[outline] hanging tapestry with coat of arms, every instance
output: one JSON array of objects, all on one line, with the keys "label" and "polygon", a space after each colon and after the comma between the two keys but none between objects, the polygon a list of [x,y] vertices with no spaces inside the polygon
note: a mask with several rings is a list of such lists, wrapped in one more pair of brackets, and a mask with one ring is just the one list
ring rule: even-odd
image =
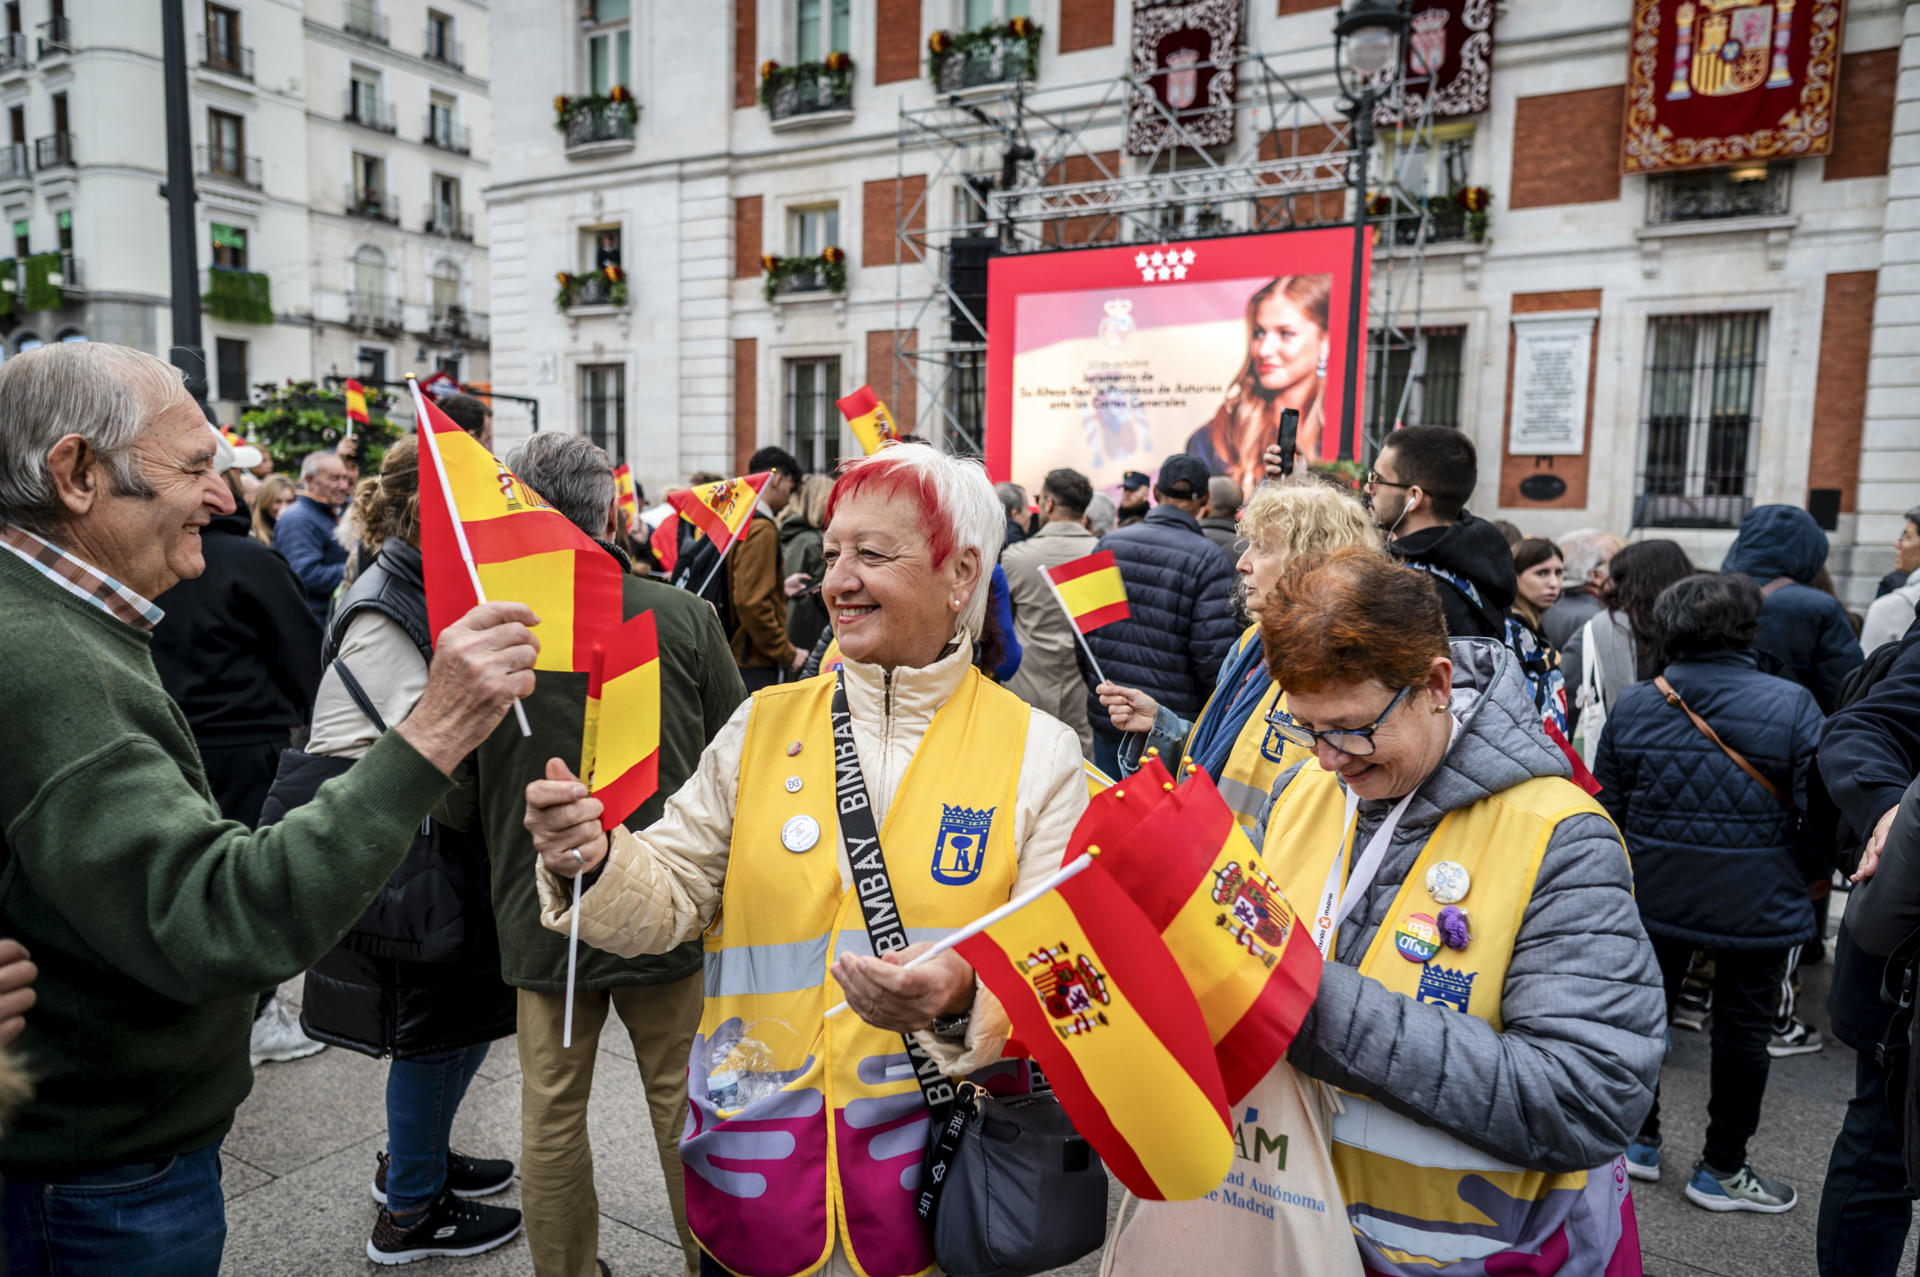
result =
[{"label": "hanging tapestry with coat of arms", "polygon": [[1427,108],[1426,99],[1431,95],[1432,118],[1443,119],[1480,114],[1489,108],[1495,0],[1415,0],[1406,37],[1405,103],[1399,82],[1387,85],[1374,113],[1377,126],[1413,124]]},{"label": "hanging tapestry with coat of arms", "polygon": [[1831,150],[1845,0],[1634,0],[1622,156],[1623,173],[1644,173],[1823,155]]},{"label": "hanging tapestry with coat of arms", "polygon": [[1128,154],[1143,155],[1170,144],[1220,145],[1231,141],[1234,129],[1235,59],[1237,54],[1242,0],[1188,0],[1184,3],[1152,3],[1135,0],[1132,21],[1131,68],[1134,75],[1146,81],[1151,92],[1134,92],[1128,108],[1126,147]]}]

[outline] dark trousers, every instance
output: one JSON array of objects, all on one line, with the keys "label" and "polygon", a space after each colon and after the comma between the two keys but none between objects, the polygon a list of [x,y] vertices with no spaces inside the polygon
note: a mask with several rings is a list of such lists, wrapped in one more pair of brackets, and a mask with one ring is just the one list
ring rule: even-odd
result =
[{"label": "dark trousers", "polygon": [[56,1181],[8,1180],[4,1190],[5,1269],[14,1277],[214,1277],[220,1270],[226,1232],[218,1144],[178,1156],[97,1171]]},{"label": "dark trousers", "polygon": [[1887,1074],[1870,1052],[1856,1052],[1856,1087],[1832,1150],[1820,1201],[1816,1238],[1818,1269],[1822,1277],[1895,1277],[1911,1222],[1912,1211],[1895,1114],[1889,1103]]},{"label": "dark trousers", "polygon": [[[1771,1060],[1766,1051],[1778,1000],[1780,971],[1786,955],[1785,949],[1712,949],[1715,964],[1712,991],[1710,1090],[1704,1160],[1711,1169],[1731,1175],[1745,1163],[1747,1142],[1757,1128]],[[1672,1013],[1695,947],[1690,942],[1653,937],[1653,945],[1663,976],[1668,1016]],[[1652,1143],[1660,1141],[1658,1093],[1641,1130],[1641,1140]]]}]

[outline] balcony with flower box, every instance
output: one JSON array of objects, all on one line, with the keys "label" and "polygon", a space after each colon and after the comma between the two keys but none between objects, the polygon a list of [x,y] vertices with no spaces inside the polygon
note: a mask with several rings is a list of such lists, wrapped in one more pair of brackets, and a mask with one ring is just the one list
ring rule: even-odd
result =
[{"label": "balcony with flower box", "polygon": [[563,132],[568,158],[583,158],[626,151],[633,147],[639,107],[626,86],[617,85],[607,94],[594,94],[571,97],[561,94],[554,99],[556,129]]},{"label": "balcony with flower box", "polygon": [[58,251],[33,255],[22,260],[8,259],[0,262],[0,316],[13,313],[57,310],[66,304],[69,295],[82,292],[78,262],[72,253]]},{"label": "balcony with flower box", "polygon": [[556,272],[555,309],[563,314],[606,313],[625,310],[629,303],[629,280],[620,266],[610,264],[596,269],[580,272]]},{"label": "balcony with flower box", "polygon": [[823,61],[802,63],[789,67],[770,60],[762,64],[759,91],[759,102],[768,112],[772,126],[776,131],[844,123],[852,120],[853,61],[845,52],[833,51]]},{"label": "balcony with flower box", "polygon": [[231,322],[263,325],[274,323],[274,313],[271,302],[269,277],[261,272],[212,266],[207,272],[207,287],[202,299],[203,311],[208,317]]},{"label": "balcony with flower box", "polygon": [[1374,221],[1390,223],[1391,231],[1382,235],[1383,244],[1404,247],[1420,242],[1424,227],[1424,242],[1428,245],[1465,243],[1482,244],[1486,242],[1490,220],[1487,210],[1492,195],[1485,187],[1469,186],[1459,188],[1447,194],[1420,198],[1378,192],[1368,200],[1368,213]]},{"label": "balcony with flower box", "polygon": [[937,92],[944,94],[964,93],[972,89],[991,88],[1036,77],[1042,29],[1026,17],[1016,17],[1004,23],[992,23],[971,31],[955,32],[937,29],[928,39],[928,76]]}]

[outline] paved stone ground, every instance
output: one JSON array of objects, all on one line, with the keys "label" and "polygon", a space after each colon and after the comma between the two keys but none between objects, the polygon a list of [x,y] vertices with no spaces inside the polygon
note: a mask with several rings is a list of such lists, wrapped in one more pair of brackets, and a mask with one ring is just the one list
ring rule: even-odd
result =
[{"label": "paved stone ground", "polygon": [[[303,1061],[264,1066],[223,1150],[230,1228],[225,1271],[250,1277],[373,1273],[381,1270],[363,1257],[376,1209],[367,1192],[376,1151],[384,1147],[384,1063],[335,1048]],[[1715,1215],[1692,1206],[1682,1195],[1686,1174],[1704,1136],[1708,1057],[1707,1036],[1676,1030],[1663,1081],[1663,1116],[1672,1168],[1659,1184],[1634,1186],[1648,1277],[1804,1277],[1814,1271],[1813,1242],[1821,1180],[1852,1084],[1853,1053],[1830,1043],[1822,1053],[1774,1062],[1762,1124],[1750,1153],[1760,1171],[1795,1184],[1802,1204],[1782,1216]],[[590,1123],[601,1204],[601,1252],[619,1277],[673,1277],[682,1270],[638,1081],[624,1034],[604,1034]],[[455,1146],[475,1154],[515,1157],[519,1142],[519,1071],[513,1042],[496,1042],[455,1123]],[[409,1273],[524,1274],[532,1271],[524,1239],[482,1257],[410,1265]],[[1805,971],[1802,1000],[1823,1029],[1828,966]],[[1062,1271],[1060,1277],[1092,1277],[1097,1267],[1092,1258]],[[1910,1238],[1903,1272],[1914,1273],[1915,1239]],[[517,1205],[517,1190],[494,1200]]]}]

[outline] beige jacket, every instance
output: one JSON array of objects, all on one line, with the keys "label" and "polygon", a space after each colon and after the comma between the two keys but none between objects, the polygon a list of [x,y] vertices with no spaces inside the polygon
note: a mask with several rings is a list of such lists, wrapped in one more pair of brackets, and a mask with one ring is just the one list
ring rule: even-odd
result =
[{"label": "beige jacket", "polygon": [[[694,775],[670,798],[660,819],[640,833],[616,828],[602,874],[581,898],[580,939],[622,957],[661,952],[703,933],[721,908],[750,700],[741,705],[707,748]],[[876,823],[883,826],[899,784],[936,711],[951,695],[972,660],[971,644],[964,642],[929,667],[892,671],[848,660],[844,670],[857,755],[868,783]],[[1037,709],[1031,712],[1017,791],[1013,837],[1019,866],[1016,893],[1059,867],[1070,837],[1089,800],[1079,743],[1071,729]],[[985,987],[979,987],[964,1048],[919,1035],[922,1044],[947,1075],[962,1076],[999,1058],[1009,1030],[1004,1011]],[[571,885],[537,867],[543,925],[563,933],[570,927]],[[836,847],[843,891],[851,888],[851,873],[843,844]],[[979,741],[974,746],[988,751],[1004,748],[1004,741]],[[829,1002],[838,1001],[837,988],[829,979]]]},{"label": "beige jacket", "polygon": [[1059,718],[1074,730],[1089,758],[1092,751],[1092,731],[1088,719],[1087,688],[1076,657],[1077,640],[1072,625],[1041,571],[1095,552],[1099,539],[1078,523],[1057,521],[1045,524],[1032,536],[1003,550],[1001,560],[1014,610],[1016,634],[1023,648],[1021,664],[1005,686],[1028,703]]}]

